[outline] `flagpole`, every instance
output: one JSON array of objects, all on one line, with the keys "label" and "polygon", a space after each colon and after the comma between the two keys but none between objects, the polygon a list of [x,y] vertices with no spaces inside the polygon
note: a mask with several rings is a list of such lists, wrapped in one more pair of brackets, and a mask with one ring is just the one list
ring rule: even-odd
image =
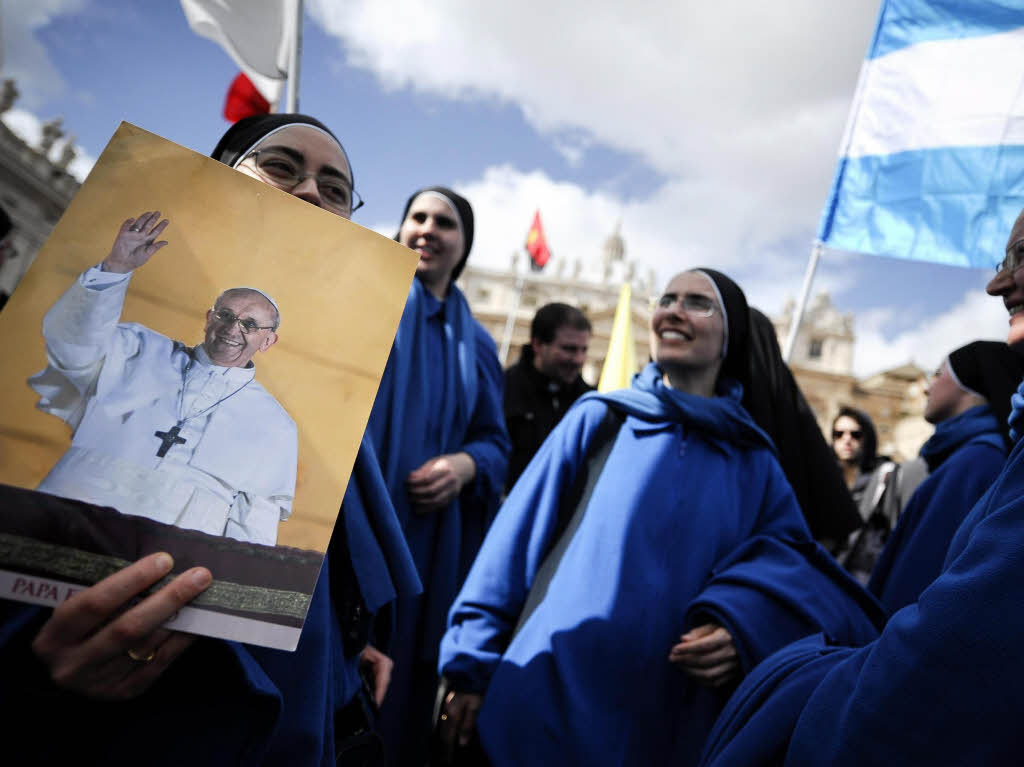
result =
[{"label": "flagpole", "polygon": [[814,275],[824,244],[819,240],[814,243],[805,273],[801,293],[792,317],[783,352],[783,359],[788,364],[795,346],[798,331],[802,320]]},{"label": "flagpole", "polygon": [[288,72],[288,78],[287,113],[294,113],[298,111],[299,103],[299,89],[303,20],[303,0],[295,0],[294,36],[290,52]]},{"label": "flagpole", "polygon": [[503,333],[502,344],[499,357],[502,367],[506,367],[515,322],[525,281],[524,277],[521,273],[517,271],[516,278],[514,283],[515,293],[513,306],[508,315]]}]

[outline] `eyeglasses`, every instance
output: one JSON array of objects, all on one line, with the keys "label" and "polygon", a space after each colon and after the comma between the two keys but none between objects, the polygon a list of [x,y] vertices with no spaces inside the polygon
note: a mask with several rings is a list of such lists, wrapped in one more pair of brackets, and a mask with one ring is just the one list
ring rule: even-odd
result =
[{"label": "eyeglasses", "polygon": [[313,173],[303,173],[301,168],[291,156],[277,150],[267,149],[253,151],[247,156],[252,158],[257,172],[260,176],[273,185],[285,191],[291,191],[308,178],[314,178],[319,193],[325,207],[348,216],[363,206],[364,202],[348,181],[344,178],[326,175],[317,176]]},{"label": "eyeglasses", "polygon": [[840,440],[843,436],[848,434],[853,440],[858,441],[862,440],[863,432],[859,429],[844,430],[838,429],[833,429],[832,436],[834,440]]},{"label": "eyeglasses", "polygon": [[694,316],[707,317],[712,315],[716,307],[714,299],[706,295],[694,293],[688,293],[681,296],[673,293],[666,293],[656,300],[654,307],[662,309],[667,309],[678,302],[683,311]]},{"label": "eyeglasses", "polygon": [[229,325],[237,323],[241,332],[246,335],[259,330],[274,330],[276,326],[259,326],[255,320],[251,318],[240,318],[229,310],[222,308],[215,310],[213,316],[218,322]]},{"label": "eyeglasses", "polygon": [[1024,239],[1019,239],[1007,248],[1004,258],[997,267],[997,273],[1005,271],[1015,272],[1019,268],[1024,265]]}]

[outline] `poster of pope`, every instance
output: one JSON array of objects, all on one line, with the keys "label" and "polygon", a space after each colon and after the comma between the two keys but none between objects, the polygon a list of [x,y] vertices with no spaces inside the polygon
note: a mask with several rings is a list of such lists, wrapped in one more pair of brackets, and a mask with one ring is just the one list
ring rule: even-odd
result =
[{"label": "poster of pope", "polygon": [[295,649],[416,267],[416,255],[390,239],[128,123],[121,124],[0,315],[5,362],[0,375],[0,597],[52,607],[149,553],[168,552],[178,573],[201,564],[213,573],[213,584],[165,625],[169,628],[282,649]]},{"label": "poster of pope", "polygon": [[118,509],[177,526],[255,543],[276,544],[279,522],[289,517],[294,497],[297,463],[297,429],[293,420],[273,396],[256,380],[255,358],[275,345],[281,323],[281,310],[270,295],[254,287],[232,287],[218,294],[205,314],[202,342],[193,345],[169,338],[141,324],[119,322],[132,273],[144,267],[169,242],[160,238],[170,221],[149,210],[123,222],[107,257],[78,276],[42,320],[48,366],[28,381],[41,398],[36,407],[65,421],[74,430],[70,447],[38,486],[39,490]]}]

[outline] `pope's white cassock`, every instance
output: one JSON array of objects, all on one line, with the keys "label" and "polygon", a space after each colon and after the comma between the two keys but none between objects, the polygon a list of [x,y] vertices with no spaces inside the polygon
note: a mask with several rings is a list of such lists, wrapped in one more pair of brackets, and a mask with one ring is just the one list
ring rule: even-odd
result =
[{"label": "pope's white cassock", "polygon": [[131,274],[113,274],[94,267],[83,273],[44,317],[43,328],[49,365],[28,382],[41,397],[37,407],[66,421],[73,431],[71,446],[39,486],[39,490],[100,505],[174,525],[249,542],[276,544],[278,523],[290,514],[297,471],[297,429],[283,407],[254,379],[255,367],[222,367],[212,363],[201,344],[192,349],[140,325],[119,321]]}]

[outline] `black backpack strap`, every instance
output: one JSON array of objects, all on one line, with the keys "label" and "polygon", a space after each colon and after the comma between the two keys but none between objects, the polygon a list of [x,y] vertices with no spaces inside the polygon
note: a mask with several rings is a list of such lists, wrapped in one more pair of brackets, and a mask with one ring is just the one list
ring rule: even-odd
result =
[{"label": "black backpack strap", "polygon": [[566,550],[581,522],[597,481],[609,456],[616,437],[624,421],[625,414],[609,406],[588,448],[587,455],[578,472],[570,489],[560,504],[556,528],[552,537],[553,544],[537,572],[512,635],[516,636],[528,618],[544,598],[549,584],[555,573]]}]

